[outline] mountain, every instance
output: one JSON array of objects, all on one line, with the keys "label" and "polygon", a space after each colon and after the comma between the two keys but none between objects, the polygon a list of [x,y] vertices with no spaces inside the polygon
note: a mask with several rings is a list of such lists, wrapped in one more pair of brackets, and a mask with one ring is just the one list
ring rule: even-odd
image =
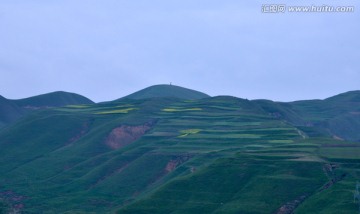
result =
[{"label": "mountain", "polygon": [[254,101],[270,115],[279,119],[284,120],[300,129],[301,130],[308,133],[308,135],[312,137],[321,136],[326,136],[346,140],[360,142],[360,91],[351,91],[322,100],[308,100],[291,102],[287,103],[281,102],[275,102],[267,100],[256,100]]},{"label": "mountain", "polygon": [[337,138],[353,141],[360,141],[360,91],[354,91],[341,94],[328,98],[324,100],[306,101],[299,101],[291,103],[292,109],[296,112],[307,122],[307,126],[312,126],[316,127],[323,132],[327,132],[331,136]]},{"label": "mountain", "polygon": [[1,96],[0,97],[0,128],[6,124],[10,123],[10,122],[14,121],[19,118],[24,114],[24,110],[15,103]]},{"label": "mountain", "polygon": [[219,96],[192,100],[164,97],[141,99],[122,99],[110,102],[87,105],[74,105],[42,109],[29,113],[12,125],[0,132],[0,209],[26,213],[166,213],[336,213],[356,213],[359,207],[353,201],[356,183],[360,178],[358,171],[360,164],[360,143],[336,139],[324,125],[332,121],[340,127],[347,123],[352,124],[360,121],[355,117],[338,120],[339,113],[347,114],[358,108],[356,103],[350,106],[342,99],[330,105],[328,100],[318,100],[284,103],[265,100],[249,100],[226,96]]},{"label": "mountain", "polygon": [[167,85],[163,84],[161,85],[157,85],[151,86],[136,92],[124,97],[124,98],[133,99],[144,99],[160,97],[170,97],[182,99],[186,99],[190,100],[206,98],[210,97],[210,96],[204,93],[174,85]]},{"label": "mountain", "polygon": [[351,91],[343,93],[340,94],[326,99],[326,101],[331,102],[348,102],[346,103],[352,102],[359,103],[360,101],[360,90],[355,90],[357,91]]},{"label": "mountain", "polygon": [[64,92],[54,92],[22,99],[14,100],[7,99],[1,96],[0,97],[0,128],[1,128],[15,121],[34,110],[52,107],[57,107],[70,105],[93,104],[93,101],[83,96],[74,93]]},{"label": "mountain", "polygon": [[56,91],[58,92],[54,92],[35,96],[27,98],[15,100],[13,100],[17,105],[26,108],[32,108],[51,107],[56,107],[68,105],[89,104],[93,104],[94,102],[87,98],[83,96],[73,93],[66,92],[60,91]]}]

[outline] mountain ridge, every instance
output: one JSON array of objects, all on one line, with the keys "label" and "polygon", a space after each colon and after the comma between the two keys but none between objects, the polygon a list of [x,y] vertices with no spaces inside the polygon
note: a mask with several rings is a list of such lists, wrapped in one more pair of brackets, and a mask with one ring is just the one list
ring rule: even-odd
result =
[{"label": "mountain ridge", "polygon": [[23,116],[29,113],[33,110],[46,108],[53,107],[58,107],[68,105],[89,104],[93,104],[94,102],[87,98],[81,95],[75,93],[60,91],[55,91],[57,92],[52,92],[21,99],[8,99],[0,95],[0,128],[12,123]]},{"label": "mountain ridge", "polygon": [[153,85],[130,94],[120,99],[142,99],[158,97],[170,97],[182,99],[200,99],[210,97],[210,96],[202,92],[178,86],[172,85],[161,84],[157,85]]},{"label": "mountain ridge", "polygon": [[24,110],[20,108],[17,104],[11,101],[0,95],[0,127],[4,126],[4,125],[13,121],[17,119],[23,115],[24,111]]},{"label": "mountain ridge", "polygon": [[93,104],[94,102],[87,98],[81,95],[75,93],[62,91],[54,91],[56,92],[52,92],[38,95],[29,97],[27,98],[11,100],[14,102],[18,105],[22,107],[30,106],[31,107],[58,107],[67,105],[86,104]]},{"label": "mountain ridge", "polygon": [[[316,126],[314,135],[322,135],[327,133],[327,135],[354,141],[360,141],[360,133],[356,134],[356,130],[360,129],[360,123],[353,119],[359,116],[360,109],[353,103],[360,103],[360,90],[354,90],[329,97],[325,99],[302,100],[290,102],[280,102],[262,99],[248,100],[255,103],[266,112],[274,117],[284,120],[300,128],[306,130],[308,126]],[[13,100],[0,97],[0,128],[15,121],[33,110],[52,107],[59,107],[67,105],[90,104],[95,104],[91,100],[79,94],[61,91],[58,91],[22,99]],[[189,99],[187,100],[210,98],[210,96],[204,93],[178,86],[161,84],[147,87],[126,96],[110,102],[116,102],[120,100],[131,99],[139,100],[144,99]],[[317,115],[324,114],[324,111],[330,119],[324,118],[317,118]],[[346,124],[346,129],[339,127],[338,122],[339,124]],[[217,97],[233,97],[231,96],[214,96]]]},{"label": "mountain ridge", "polygon": [[104,103],[55,107],[31,111],[5,129],[0,130],[0,211],[14,209],[26,213],[38,213],[45,210],[52,213],[156,213],[257,213],[281,213],[284,207],[296,213],[354,213],[358,209],[353,202],[353,190],[359,177],[360,149],[358,139],[360,118],[354,116],[360,106],[355,102],[348,103],[337,99],[330,101],[302,101],[294,103],[285,103],[262,100],[250,100],[227,96],[216,96],[207,98],[190,100],[171,97],[158,97],[142,99],[121,99]]}]

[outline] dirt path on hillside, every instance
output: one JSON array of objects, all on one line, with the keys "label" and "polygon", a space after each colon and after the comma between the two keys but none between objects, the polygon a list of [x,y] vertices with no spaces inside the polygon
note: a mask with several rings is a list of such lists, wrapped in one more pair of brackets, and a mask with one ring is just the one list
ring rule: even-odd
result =
[{"label": "dirt path on hillside", "polygon": [[[323,191],[332,187],[333,185],[342,180],[346,177],[346,174],[344,173],[337,177],[334,170],[339,167],[335,164],[329,163],[330,164],[326,164],[323,166],[323,170],[326,175],[329,179],[329,181],[322,186],[319,190],[312,194],[314,194],[319,193]],[[302,203],[309,197],[312,195],[306,195],[304,194],[295,199],[295,200],[288,202],[280,207],[275,213],[276,214],[293,214],[296,208]]]}]

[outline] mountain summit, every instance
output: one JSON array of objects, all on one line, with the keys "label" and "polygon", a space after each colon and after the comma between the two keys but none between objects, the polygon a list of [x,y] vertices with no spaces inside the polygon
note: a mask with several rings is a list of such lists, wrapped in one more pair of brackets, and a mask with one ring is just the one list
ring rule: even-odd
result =
[{"label": "mountain summit", "polygon": [[89,104],[93,104],[94,102],[87,98],[83,96],[78,94],[60,91],[55,92],[34,96],[22,99],[13,100],[5,98],[0,95],[0,128],[1,128],[15,121],[33,110],[38,109],[52,107],[59,107],[69,105]]},{"label": "mountain summit", "polygon": [[159,97],[171,97],[183,99],[200,99],[210,97],[210,96],[204,93],[190,89],[184,88],[179,86],[160,84],[162,85],[157,85],[151,86],[136,92],[124,97],[124,98],[133,99],[143,99]]},{"label": "mountain summit", "polygon": [[[200,92],[169,85],[161,85],[148,88],[130,95],[139,99],[125,99],[88,105],[70,105],[52,108],[62,96],[33,98],[29,102],[19,105],[0,96],[0,111],[15,115],[17,109],[26,112],[21,117],[0,129],[0,213],[10,213],[14,210],[19,213],[40,213],[44,210],[50,213],[118,213],[124,214],[151,213],[309,213],[357,213],[359,207],[353,201],[353,189],[358,186],[360,162],[360,108],[355,91],[327,100],[313,100],[284,103],[267,100],[249,100],[228,96],[218,96],[190,101],[176,98],[164,99],[159,96],[190,98],[207,97]],[[37,111],[27,106],[40,106]],[[155,97],[149,100],[139,98]]]},{"label": "mountain summit", "polygon": [[20,117],[23,113],[23,110],[13,102],[5,98],[0,95],[0,127],[10,122],[15,120]]},{"label": "mountain summit", "polygon": [[14,100],[14,101],[18,106],[25,107],[56,107],[69,105],[84,104],[93,104],[94,102],[87,98],[81,95],[73,93],[60,91],[55,91],[57,92],[53,92],[22,99]]}]

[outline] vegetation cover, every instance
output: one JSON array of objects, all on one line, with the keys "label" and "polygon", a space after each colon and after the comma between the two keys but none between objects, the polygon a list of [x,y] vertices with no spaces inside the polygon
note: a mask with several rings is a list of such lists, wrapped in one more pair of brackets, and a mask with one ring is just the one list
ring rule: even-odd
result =
[{"label": "vegetation cover", "polygon": [[14,122],[18,119],[34,110],[53,107],[57,107],[69,105],[84,104],[93,104],[94,102],[87,98],[83,96],[73,93],[58,91],[60,92],[54,92],[40,95],[22,99],[14,100],[7,99],[1,96],[0,97],[0,129],[5,126]]},{"label": "vegetation cover", "polygon": [[94,104],[72,105],[34,110],[1,130],[0,139],[0,212],[47,213],[274,213],[356,213],[359,205],[354,202],[354,191],[360,176],[360,148],[358,133],[359,92],[347,93],[323,100],[282,103],[265,100],[248,100],[228,96],[206,97],[199,99],[168,96],[168,90],[163,94],[159,94],[143,99],[133,99],[125,98],[109,102]]}]

